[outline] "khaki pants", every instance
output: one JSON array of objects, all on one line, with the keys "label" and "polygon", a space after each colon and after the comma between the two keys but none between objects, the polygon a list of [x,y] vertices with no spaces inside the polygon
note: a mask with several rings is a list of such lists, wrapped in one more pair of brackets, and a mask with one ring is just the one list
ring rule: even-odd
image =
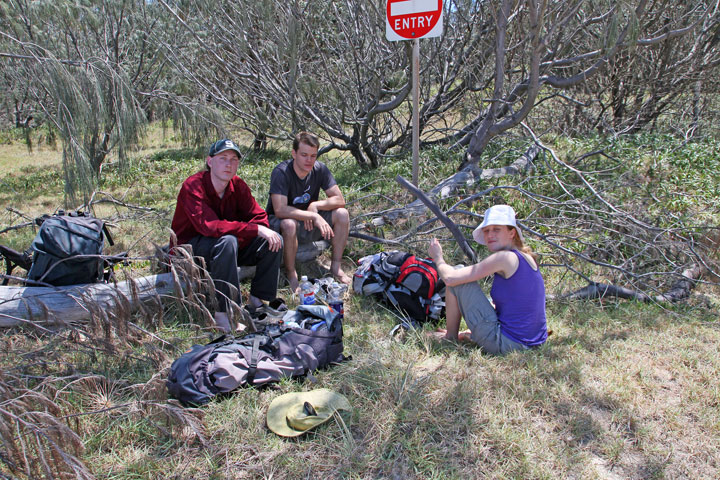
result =
[{"label": "khaki pants", "polygon": [[528,350],[527,346],[512,340],[501,333],[501,326],[494,308],[490,303],[482,289],[476,281],[470,283],[449,287],[450,291],[457,297],[459,308],[462,316],[471,331],[471,340],[490,353],[502,355],[515,350]]}]

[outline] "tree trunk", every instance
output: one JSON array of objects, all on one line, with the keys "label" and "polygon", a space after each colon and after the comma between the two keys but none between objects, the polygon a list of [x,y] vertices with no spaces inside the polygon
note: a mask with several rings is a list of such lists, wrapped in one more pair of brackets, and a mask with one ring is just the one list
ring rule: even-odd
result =
[{"label": "tree trunk", "polygon": [[[60,287],[34,287],[0,286],[0,327],[13,327],[25,324],[62,325],[70,323],[88,321],[92,311],[87,305],[92,304],[102,309],[109,310],[116,309],[121,304],[128,304],[133,311],[139,309],[141,303],[162,303],[163,298],[174,297],[176,286],[172,272],[119,282],[117,285],[109,284],[88,284]],[[299,245],[297,261],[304,262],[314,259],[330,246],[325,240],[312,243]],[[251,277],[255,272],[255,267],[239,267],[240,279]]]},{"label": "tree trunk", "polygon": [[[174,281],[171,272],[118,283],[117,286],[109,284],[89,284],[54,288],[46,287],[24,287],[8,286],[0,287],[0,327],[12,327],[27,324],[59,325],[88,320],[91,311],[85,306],[91,302],[103,309],[111,310],[118,307],[120,298],[124,297],[135,311],[141,302],[160,301],[161,297],[172,295],[174,291]],[[135,289],[136,295],[132,294]]]}]

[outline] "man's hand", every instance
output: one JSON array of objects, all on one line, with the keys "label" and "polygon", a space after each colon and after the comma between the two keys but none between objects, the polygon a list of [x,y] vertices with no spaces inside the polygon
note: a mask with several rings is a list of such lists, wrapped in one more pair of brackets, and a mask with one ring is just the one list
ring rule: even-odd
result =
[{"label": "man's hand", "polygon": [[[313,229],[315,225],[315,220],[313,219],[306,219],[302,222],[304,223],[304,228],[308,231],[314,230]],[[312,213],[316,215],[314,216],[319,216],[318,210],[315,204],[315,202],[309,204],[306,210],[307,211]]]},{"label": "man's hand", "polygon": [[259,236],[267,241],[269,250],[273,252],[276,252],[280,250],[282,246],[282,237],[278,233],[271,229],[265,226],[259,225],[258,228],[258,236]]},{"label": "man's hand", "polygon": [[306,230],[311,231],[315,227],[319,228],[321,232],[322,236],[325,240],[329,240],[334,237],[334,233],[331,227],[319,213],[317,206],[315,202],[309,204],[306,211],[310,212],[314,214],[314,218],[311,220],[304,220],[304,225]]},{"label": "man's hand", "polygon": [[320,214],[316,214],[314,222],[315,226],[320,229],[322,236],[325,240],[329,240],[334,237],[334,233],[332,227],[325,220]]}]

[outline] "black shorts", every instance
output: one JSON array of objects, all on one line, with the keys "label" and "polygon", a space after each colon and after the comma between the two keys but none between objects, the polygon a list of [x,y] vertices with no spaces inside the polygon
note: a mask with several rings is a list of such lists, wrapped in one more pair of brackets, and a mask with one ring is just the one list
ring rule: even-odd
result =
[{"label": "black shorts", "polygon": [[[298,243],[300,244],[304,244],[322,240],[322,234],[319,228],[315,227],[311,230],[306,230],[305,227],[304,222],[296,220],[297,224],[297,230],[296,228]],[[280,225],[283,220],[273,215],[269,215],[269,224],[272,229],[281,234]],[[322,210],[318,212],[321,216],[329,225],[333,226],[332,218],[333,210]]]}]

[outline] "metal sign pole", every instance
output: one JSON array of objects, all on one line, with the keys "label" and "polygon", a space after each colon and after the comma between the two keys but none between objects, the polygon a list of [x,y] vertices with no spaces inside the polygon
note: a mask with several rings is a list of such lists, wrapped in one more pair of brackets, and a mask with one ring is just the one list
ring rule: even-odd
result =
[{"label": "metal sign pole", "polygon": [[419,39],[416,38],[413,43],[412,65],[413,70],[412,87],[413,102],[412,135],[412,183],[418,187],[419,171]]},{"label": "metal sign pole", "polygon": [[390,41],[414,40],[412,55],[412,95],[413,99],[412,118],[412,183],[417,187],[419,175],[419,64],[419,39],[441,37],[443,29],[443,0],[387,0],[385,21],[386,31],[386,38]]}]

